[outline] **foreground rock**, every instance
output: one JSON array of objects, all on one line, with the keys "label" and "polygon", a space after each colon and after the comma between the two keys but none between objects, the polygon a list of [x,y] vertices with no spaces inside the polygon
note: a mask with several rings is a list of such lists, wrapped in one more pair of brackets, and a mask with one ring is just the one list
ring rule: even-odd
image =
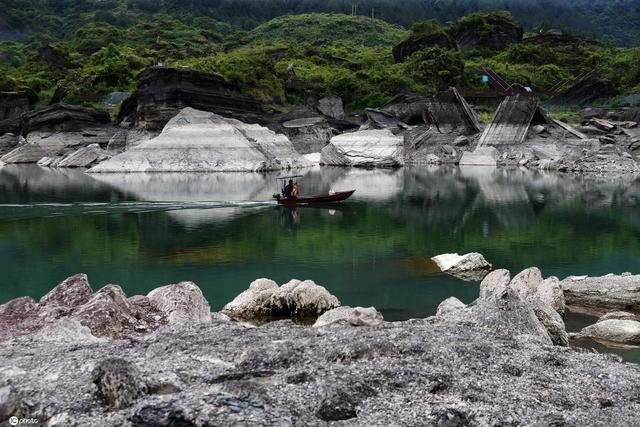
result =
[{"label": "foreground rock", "polygon": [[343,134],[332,138],[330,144],[323,148],[321,152],[321,164],[331,166],[376,167],[396,167],[404,165],[403,138],[395,135],[389,129],[372,129]]},{"label": "foreground rock", "polygon": [[259,125],[248,124],[207,112],[186,108],[172,118],[158,137],[138,145],[92,168],[90,172],[203,172],[258,171],[277,170],[308,166],[308,161],[295,151],[290,141],[283,135],[279,135]]},{"label": "foreground rock", "polygon": [[455,420],[459,425],[635,425],[640,405],[636,398],[640,390],[640,367],[623,363],[610,354],[596,354],[540,344],[539,340],[528,336],[510,337],[469,325],[433,324],[423,321],[393,322],[371,328],[331,325],[321,328],[302,327],[285,320],[250,330],[235,322],[168,324],[152,334],[134,341],[105,341],[82,344],[43,342],[29,336],[3,343],[0,352],[1,419],[35,417],[43,423],[66,425],[323,425],[342,418],[345,425],[448,425]]},{"label": "foreground rock", "polygon": [[492,267],[492,265],[486,261],[482,255],[478,253],[469,253],[462,256],[456,253],[438,255],[430,258],[435,262],[442,272],[447,273],[465,280],[481,280]]},{"label": "foreground rock", "polygon": [[[21,297],[0,305],[0,341],[40,331],[43,337],[50,336],[58,336],[67,341],[86,340],[88,335],[93,337],[122,338],[139,336],[149,333],[163,324],[184,320],[195,321],[207,321],[211,320],[208,304],[197,287],[192,282],[166,286],[153,291],[149,297],[135,296],[128,298],[118,285],[108,285],[93,293],[86,274],[79,274],[66,279],[44,296],[36,303],[31,297]],[[83,327],[88,333],[83,333]]]},{"label": "foreground rock", "polygon": [[572,276],[563,280],[560,284],[564,292],[566,303],[572,311],[599,316],[614,311],[626,311],[636,314],[640,314],[640,275],[609,275],[599,277],[577,276]]},{"label": "foreground rock", "polygon": [[478,299],[467,306],[453,297],[441,302],[434,320],[441,322],[452,322],[458,324],[470,324],[504,332],[510,335],[526,334],[536,336],[544,342],[567,347],[569,339],[562,316],[564,312],[564,301],[558,280],[554,276],[544,281],[538,268],[531,268],[523,271],[511,279],[509,271],[503,269],[492,271],[480,282],[480,295]]},{"label": "foreground rock", "polygon": [[348,324],[354,326],[377,326],[383,323],[384,320],[382,314],[373,307],[364,308],[362,307],[358,307],[352,308],[348,306],[342,306],[330,310],[321,315],[312,326],[319,327],[337,323],[344,324]]},{"label": "foreground rock", "polygon": [[258,279],[250,284],[249,288],[239,295],[222,309],[222,313],[236,319],[247,320],[266,321],[276,318],[315,318],[327,311],[340,306],[339,300],[328,292],[324,287],[317,285],[311,280],[302,281],[294,279],[279,287],[276,282],[268,279]]}]

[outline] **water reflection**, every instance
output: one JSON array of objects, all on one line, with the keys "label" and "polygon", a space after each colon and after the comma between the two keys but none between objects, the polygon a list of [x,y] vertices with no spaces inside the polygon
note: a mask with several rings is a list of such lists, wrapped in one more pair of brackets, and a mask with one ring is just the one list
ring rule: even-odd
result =
[{"label": "water reflection", "polygon": [[0,302],[26,293],[38,297],[63,278],[80,271],[87,272],[96,288],[110,282],[122,285],[129,294],[142,293],[163,284],[192,279],[202,287],[215,308],[221,307],[257,277],[270,277],[283,283],[293,277],[313,279],[328,288],[347,304],[375,305],[395,319],[431,315],[440,301],[452,295],[469,302],[477,296],[477,285],[437,274],[427,258],[443,252],[481,252],[497,266],[517,271],[532,265],[539,266],[545,275],[600,274],[639,271],[639,184],[635,176],[595,177],[485,168],[406,168],[394,170],[366,170],[330,168],[304,170],[301,181],[303,193],[312,194],[356,188],[353,198],[339,206],[285,208],[276,206],[270,196],[277,191],[275,174],[110,174],[88,175],[80,171],[11,166],[0,169],[0,261],[4,274]]}]

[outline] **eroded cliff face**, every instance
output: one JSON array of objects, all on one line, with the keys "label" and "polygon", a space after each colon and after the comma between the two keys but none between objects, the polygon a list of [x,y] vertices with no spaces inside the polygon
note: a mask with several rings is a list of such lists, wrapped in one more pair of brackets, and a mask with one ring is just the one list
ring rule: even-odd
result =
[{"label": "eroded cliff face", "polygon": [[308,166],[308,162],[297,152],[287,137],[256,124],[249,124],[212,113],[191,108],[185,108],[168,122],[158,137],[142,143],[94,167],[90,172],[205,172],[256,171],[277,170]]},{"label": "eroded cliff face", "polygon": [[116,121],[123,126],[159,133],[171,118],[185,107],[211,112],[251,123],[262,123],[262,107],[259,102],[240,94],[237,88],[227,83],[220,77],[215,75],[184,68],[153,67],[146,70],[140,75],[138,89],[134,94],[123,102],[118,117]]}]

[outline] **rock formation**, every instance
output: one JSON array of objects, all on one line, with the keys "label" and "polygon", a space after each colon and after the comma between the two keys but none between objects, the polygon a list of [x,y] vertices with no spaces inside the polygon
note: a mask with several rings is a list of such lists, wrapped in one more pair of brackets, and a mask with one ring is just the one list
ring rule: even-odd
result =
[{"label": "rock formation", "polygon": [[82,343],[44,342],[30,336],[3,343],[0,349],[0,419],[33,417],[51,425],[90,424],[100,420],[111,425],[200,425],[277,424],[324,425],[336,419],[352,425],[412,425],[571,424],[604,426],[613,424],[635,425],[640,405],[636,400],[640,371],[634,364],[622,363],[613,355],[576,351],[542,344],[535,337],[499,335],[483,327],[416,321],[392,322],[373,327],[332,326],[327,328],[309,328],[284,321],[250,329],[236,322],[186,323],[167,325],[148,336],[133,340],[110,340]]},{"label": "rock formation", "polygon": [[331,139],[331,143],[321,150],[321,164],[329,166],[379,167],[396,167],[404,165],[403,138],[395,135],[388,129],[376,129],[372,130],[363,130],[336,136]]},{"label": "rock formation", "polygon": [[186,107],[209,112],[251,123],[262,123],[262,107],[259,102],[241,95],[236,87],[226,82],[219,76],[185,68],[152,67],[141,73],[138,79],[139,83],[136,92],[122,103],[117,119],[117,123],[124,127],[131,127],[155,133],[159,133],[169,121],[173,117]]},{"label": "rock formation", "polygon": [[36,163],[45,156],[59,161],[69,154],[82,148],[95,144],[106,148],[109,141],[117,129],[112,125],[108,114],[90,108],[60,104],[56,104],[25,114],[21,117],[22,125],[21,131],[26,143],[16,148],[1,158],[6,163]]},{"label": "rock formation", "polygon": [[567,306],[573,311],[596,315],[602,315],[614,311],[625,311],[640,315],[640,275],[610,275],[598,277],[578,276],[571,276],[560,282],[565,298]]},{"label": "rock formation", "polygon": [[[55,335],[67,341],[75,341],[74,336],[80,335],[80,340],[86,334],[80,326],[85,327],[92,336],[115,338],[130,337],[148,333],[174,318],[173,311],[165,308],[170,304],[160,304],[152,305],[147,297],[135,296],[128,299],[119,286],[109,284],[93,294],[86,275],[78,274],[65,280],[40,299],[38,304],[29,297],[17,298],[0,306],[0,340],[32,333],[43,330],[42,334]],[[163,293],[173,295],[182,295],[180,285],[172,285]],[[44,332],[44,328],[54,328],[48,332]]]},{"label": "rock formation", "polygon": [[627,345],[640,346],[640,322],[636,320],[626,319],[605,319],[584,328],[572,338],[590,338],[594,340],[602,342],[609,345]]},{"label": "rock formation", "polygon": [[482,255],[478,253],[471,253],[460,256],[456,253],[450,254],[443,254],[435,256],[431,258],[437,265],[439,269],[443,272],[465,280],[481,280],[492,267],[492,265],[486,261]]},{"label": "rock formation", "polygon": [[279,287],[276,282],[268,279],[258,279],[250,284],[248,289],[240,294],[232,301],[224,306],[222,312],[230,317],[243,320],[264,321],[281,317],[314,318],[329,310],[340,306],[340,302],[323,287],[315,284],[312,280],[300,281],[294,279]]},{"label": "rock formation", "polygon": [[234,119],[230,119],[208,112],[185,108],[169,121],[160,135],[152,140],[140,144],[92,168],[90,172],[201,172],[258,171],[277,170],[308,166],[308,162],[294,149],[290,141],[283,135],[279,135],[259,125],[247,124]]},{"label": "rock formation", "polygon": [[468,323],[478,326],[501,330],[502,328],[510,334],[528,334],[536,336],[555,345],[568,346],[568,337],[562,317],[565,311],[564,298],[558,280],[554,277],[544,280],[536,267],[524,270],[511,279],[508,270],[496,270],[488,274],[481,282],[479,299],[467,306],[455,299],[444,300],[439,307],[435,319],[439,321],[459,323]]}]

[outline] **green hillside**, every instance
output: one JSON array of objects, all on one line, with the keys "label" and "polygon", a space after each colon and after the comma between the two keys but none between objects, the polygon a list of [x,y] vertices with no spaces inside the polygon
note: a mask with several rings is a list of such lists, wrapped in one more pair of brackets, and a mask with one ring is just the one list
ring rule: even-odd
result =
[{"label": "green hillside", "polygon": [[274,44],[283,43],[289,45],[300,43],[306,43],[317,46],[342,44],[346,43],[353,44],[359,44],[363,46],[392,46],[407,36],[408,31],[403,28],[378,19],[371,19],[367,17],[336,14],[303,14],[278,17],[252,30],[244,37],[244,41],[248,43]]}]

